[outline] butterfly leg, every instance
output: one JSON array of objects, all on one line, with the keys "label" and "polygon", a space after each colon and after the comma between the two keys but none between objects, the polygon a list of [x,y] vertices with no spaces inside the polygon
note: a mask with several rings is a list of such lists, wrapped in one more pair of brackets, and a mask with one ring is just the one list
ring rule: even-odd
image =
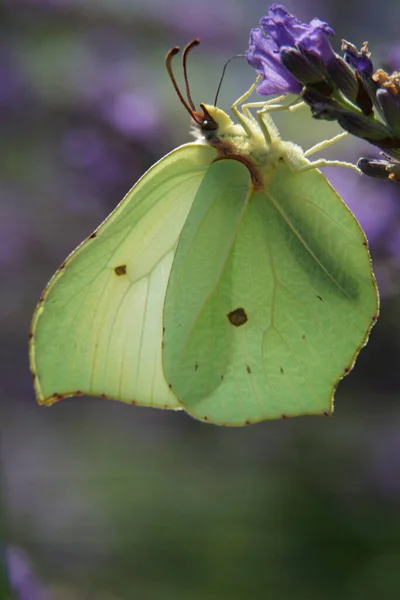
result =
[{"label": "butterfly leg", "polygon": [[260,75],[259,75],[256,80],[248,90],[241,96],[235,101],[231,107],[231,109],[234,115],[240,120],[241,114],[239,110],[238,107],[250,97],[256,88],[256,87],[261,80],[262,76]]},{"label": "butterfly leg", "polygon": [[[276,98],[274,98],[268,101],[262,101],[243,104],[252,94],[263,77],[259,75],[256,80],[250,88],[239,98],[235,101],[231,108],[234,115],[247,132],[250,133],[248,126],[248,120],[255,122],[256,120],[250,110],[250,109],[261,108],[269,111],[269,107],[275,107],[271,110],[295,110],[305,104],[302,102],[298,102],[298,96],[291,103],[283,105],[279,104],[280,101],[286,98],[286,95],[282,95]],[[241,104],[241,110],[238,109]]]},{"label": "butterfly leg", "polygon": [[251,135],[251,128],[248,123],[249,119],[254,122],[254,117],[251,115],[244,116],[238,107],[249,98],[256,88],[256,87],[263,77],[260,74],[252,85],[242,96],[237,99],[231,107],[232,112],[244,129],[248,135]]},{"label": "butterfly leg", "polygon": [[233,112],[237,112],[237,107],[250,97],[256,88],[256,87],[261,80],[261,75],[259,75],[256,80],[247,91],[234,102],[231,108]]},{"label": "butterfly leg", "polygon": [[[272,137],[280,137],[269,113],[287,110],[294,111],[306,104],[300,100],[301,96],[296,96],[292,101],[287,104],[280,104],[276,102],[287,96],[281,96],[265,103],[261,104],[262,108],[256,114],[256,120],[263,133],[265,139],[268,145],[272,142]],[[258,107],[261,103],[253,103],[251,104],[247,104],[242,107],[243,112],[247,117],[250,112],[249,109]]]},{"label": "butterfly leg", "polygon": [[267,106],[277,104],[277,107],[278,106],[290,106],[288,105],[282,105],[278,104],[278,103],[286,97],[285,95],[282,95],[276,98],[273,98],[267,101],[262,101],[254,102],[243,104],[241,108],[243,112],[249,112],[249,109],[262,108],[266,107]]},{"label": "butterfly leg", "polygon": [[306,157],[311,155],[332,145],[347,136],[347,132],[345,131],[327,140],[325,140],[314,145],[304,152],[304,154]]},{"label": "butterfly leg", "polygon": [[[318,160],[312,161],[307,165],[299,169],[302,170],[308,170],[314,168],[318,168],[328,166],[340,166],[350,168],[358,173],[362,172],[353,164],[345,161],[341,161],[324,159],[320,159]],[[341,133],[327,140],[325,140],[316,144],[303,153],[307,157],[326,148],[332,145],[347,136],[347,132],[341,132]]]},{"label": "butterfly leg", "polygon": [[279,111],[284,110],[288,110],[292,112],[306,105],[303,101],[299,100],[300,96],[296,96],[291,102],[284,104],[279,103],[287,97],[287,95],[282,95],[268,101],[247,103],[242,106],[242,111],[245,113],[249,112],[249,109],[261,108],[263,113]]},{"label": "butterfly leg", "polygon": [[[266,115],[266,113],[275,111],[288,110],[292,112],[305,105],[305,103],[299,100],[299,96],[298,96],[288,104],[280,104],[280,101],[285,99],[288,95],[282,95],[268,101],[248,103],[244,104],[241,108],[243,115],[247,118],[257,122],[260,124],[259,120],[255,119],[250,109],[262,108],[260,112]],[[239,115],[237,119],[240,119]]]},{"label": "butterfly leg", "polygon": [[[305,102],[298,102],[298,96],[293,103],[286,105],[278,104],[274,104],[271,102],[266,103],[263,109],[256,114],[261,116],[258,118],[262,120],[262,116],[267,113],[280,111],[287,109],[291,111],[297,110],[299,107],[305,106]],[[324,149],[330,146],[344,138],[348,133],[344,131],[329,139],[318,143],[308,149],[303,153],[306,157],[311,155]],[[243,109],[252,106],[251,104],[243,105]],[[277,100],[281,100],[282,96],[277,99]]]},{"label": "butterfly leg", "polygon": [[[288,164],[288,166],[298,172],[306,171],[316,168],[320,168],[328,166],[339,166],[349,168],[355,171],[359,174],[361,173],[357,166],[349,162],[343,161],[323,159],[319,159],[308,163],[309,164],[294,167]],[[268,113],[287,109],[291,105],[268,104],[261,110],[257,112],[257,120],[266,138],[267,142],[270,141],[269,126],[267,120],[269,117]],[[316,144],[307,150],[304,154],[306,157],[310,155],[326,148],[347,136],[347,132],[343,132],[333,137]],[[302,101],[297,104],[293,105],[292,110],[305,104]]]},{"label": "butterfly leg", "polygon": [[336,160],[319,159],[319,160],[309,162],[308,164],[300,166],[296,166],[293,170],[297,172],[302,172],[307,171],[313,169],[318,169],[323,167],[332,166],[337,166],[349,168],[354,171],[361,175],[361,170],[355,165],[349,162]]},{"label": "butterfly leg", "polygon": [[[253,85],[238,99],[234,103],[231,108],[232,112],[238,121],[249,135],[251,135],[251,129],[249,126],[248,122],[257,123],[258,119],[255,118],[250,109],[260,108],[265,110],[267,112],[274,110],[295,110],[304,105],[304,102],[298,102],[299,97],[297,96],[293,101],[288,104],[280,104],[278,103],[287,97],[287,95],[282,95],[276,98],[271,99],[267,101],[262,101],[243,104],[252,94],[263,77],[259,75]],[[266,138],[270,140],[270,135]],[[238,107],[242,105],[240,109]]]}]

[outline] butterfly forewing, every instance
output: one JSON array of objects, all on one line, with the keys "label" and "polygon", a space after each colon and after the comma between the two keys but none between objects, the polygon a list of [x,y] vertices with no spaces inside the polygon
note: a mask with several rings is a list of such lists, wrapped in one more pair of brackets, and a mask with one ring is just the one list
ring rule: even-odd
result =
[{"label": "butterfly forewing", "polygon": [[31,366],[34,376],[37,395],[40,402],[50,404],[61,397],[83,393],[154,406],[179,407],[177,401],[165,382],[161,363],[162,343],[162,313],[166,287],[178,239],[198,187],[215,155],[213,148],[194,144],[189,144],[176,150],[157,163],[133,188],[106,221],[67,260],[48,285],[34,316],[31,338]]}]

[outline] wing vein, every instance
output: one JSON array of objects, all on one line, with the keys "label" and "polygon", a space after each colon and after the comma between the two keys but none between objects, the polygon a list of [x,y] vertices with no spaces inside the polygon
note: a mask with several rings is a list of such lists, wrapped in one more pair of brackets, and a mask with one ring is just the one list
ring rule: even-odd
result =
[{"label": "wing vein", "polygon": [[267,192],[265,194],[272,203],[274,207],[283,219],[292,232],[297,238],[315,262],[326,275],[335,285],[349,300],[354,300],[346,291],[318,258],[316,255],[293,224],[290,218],[286,215],[285,211],[281,208],[280,204],[274,199],[272,195]]}]

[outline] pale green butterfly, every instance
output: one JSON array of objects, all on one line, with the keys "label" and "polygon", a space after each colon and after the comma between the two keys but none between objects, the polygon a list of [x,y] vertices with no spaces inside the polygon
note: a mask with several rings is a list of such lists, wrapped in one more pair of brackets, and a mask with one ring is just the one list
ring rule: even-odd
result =
[{"label": "pale green butterfly", "polygon": [[[237,426],[275,418],[308,414],[332,414],[334,389],[341,378],[349,372],[378,315],[378,294],[365,235],[355,218],[318,168],[333,161],[309,161],[307,156],[334,141],[322,142],[305,153],[296,145],[281,139],[268,113],[277,106],[257,103],[240,105],[251,95],[255,85],[232,106],[237,125],[221,109],[201,104],[202,113],[196,111],[187,86],[186,57],[197,40],[188,45],[182,55],[188,101],[183,98],[172,73],[171,59],[180,49],[174,47],[167,56],[167,68],[178,95],[193,119],[196,141],[181,146],[160,160],[142,177],[100,227],[73,252],[61,266],[44,291],[34,314],[30,339],[30,360],[38,402],[47,405],[70,395],[93,395],[146,406],[184,410],[196,418],[219,424]],[[254,116],[250,109],[262,107]]]}]

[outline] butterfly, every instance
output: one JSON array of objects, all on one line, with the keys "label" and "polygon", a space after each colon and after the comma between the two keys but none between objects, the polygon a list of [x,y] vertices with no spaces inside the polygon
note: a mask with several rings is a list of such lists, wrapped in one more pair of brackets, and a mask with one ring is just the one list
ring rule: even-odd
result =
[{"label": "butterfly", "polygon": [[45,289],[34,314],[30,336],[30,361],[38,403],[48,405],[68,396],[90,395],[158,408],[183,409],[196,418],[221,425],[240,426],[264,420],[308,414],[332,414],[335,386],[350,371],[378,316],[379,298],[365,235],[359,223],[319,169],[330,161],[307,159],[313,149],[305,152],[294,143],[282,140],[269,114],[276,104],[246,103],[256,84],[231,107],[236,123],[220,108],[202,103],[197,111],[191,97],[186,75],[187,55],[199,43],[196,39],[185,48],[182,56],[187,98],[183,96],[172,71],[172,59],[180,50],[175,46],[166,57],[168,73],[182,103],[191,116],[195,140],[170,152],[147,171],[103,223],[63,262]]}]

